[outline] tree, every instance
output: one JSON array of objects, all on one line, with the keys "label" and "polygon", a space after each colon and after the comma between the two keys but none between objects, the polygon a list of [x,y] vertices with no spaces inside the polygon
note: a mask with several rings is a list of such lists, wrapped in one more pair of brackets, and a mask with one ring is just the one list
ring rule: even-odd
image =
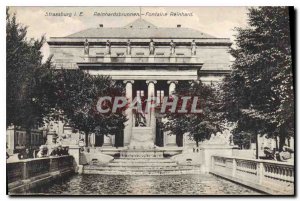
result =
[{"label": "tree", "polygon": [[237,27],[236,43],[236,47],[232,48],[230,52],[235,59],[232,68],[233,70],[230,76],[226,77],[222,88],[223,92],[223,102],[224,116],[230,121],[237,121],[237,130],[250,132],[254,135],[261,134],[267,134],[269,138],[279,136],[280,140],[279,147],[281,151],[286,138],[293,135],[294,131],[294,97],[292,67],[289,18],[289,9],[286,7],[259,7],[259,8],[249,8],[249,27],[243,29]]},{"label": "tree", "polygon": [[45,41],[45,36],[38,40],[27,40],[26,36],[27,32],[27,27],[17,23],[16,15],[11,15],[8,8],[6,12],[7,68],[7,125],[13,124],[24,127],[28,130],[38,124],[42,124],[50,120],[64,120],[72,127],[85,132],[87,135],[92,132],[99,135],[116,134],[121,137],[121,133],[123,130],[126,119],[122,107],[117,113],[103,114],[99,113],[96,108],[98,98],[102,96],[122,96],[124,87],[121,83],[112,81],[110,77],[98,76],[93,76],[78,70],[57,70],[52,66],[51,57],[43,64],[41,49]]},{"label": "tree", "polygon": [[[178,138],[182,138],[183,134],[188,133],[190,137],[196,141],[196,145],[198,146],[200,142],[206,139],[210,139],[211,135],[216,133],[221,130],[221,126],[219,119],[219,106],[218,97],[216,92],[216,88],[212,87],[213,86],[203,84],[201,81],[196,82],[196,81],[189,82],[185,81],[180,81],[176,87],[176,91],[175,95],[178,97],[189,96],[194,97],[198,97],[197,108],[202,110],[201,113],[190,113],[182,114],[177,112],[173,113],[167,113],[166,118],[167,116],[168,121],[164,124],[164,129],[169,131],[173,134]],[[178,108],[181,109],[182,102],[179,101]]]},{"label": "tree", "polygon": [[36,90],[40,90],[35,83],[39,70],[45,67],[42,63],[42,59],[41,48],[46,40],[43,36],[41,39],[32,39],[28,40],[26,37],[27,33],[27,27],[17,23],[16,14],[11,15],[7,7],[6,14],[6,69],[7,97],[6,101],[7,109],[7,126],[11,124],[24,127],[24,128],[28,129],[37,124],[43,122],[43,118],[47,112],[47,108],[37,104],[35,97]]},{"label": "tree", "polygon": [[111,80],[111,78],[107,76],[93,76],[78,69],[76,70],[58,70],[52,69],[47,76],[40,84],[48,88],[44,93],[48,103],[53,106],[52,111],[48,117],[48,120],[62,120],[75,129],[82,131],[87,135],[93,133],[97,135],[119,135],[123,131],[126,118],[124,114],[125,107],[120,109],[115,113],[100,113],[97,109],[97,102],[100,97],[109,96],[113,97],[118,96],[122,96],[124,93],[124,87],[122,83]]}]

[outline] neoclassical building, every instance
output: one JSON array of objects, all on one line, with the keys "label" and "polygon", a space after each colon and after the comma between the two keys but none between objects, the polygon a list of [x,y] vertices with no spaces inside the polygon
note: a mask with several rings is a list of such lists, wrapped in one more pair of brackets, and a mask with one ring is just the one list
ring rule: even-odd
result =
[{"label": "neoclassical building", "polygon": [[[50,47],[50,53],[53,54],[53,61],[56,68],[73,69],[80,69],[94,75],[107,75],[111,76],[113,80],[122,80],[126,85],[126,97],[130,100],[137,96],[144,97],[151,96],[162,97],[170,95],[175,89],[179,80],[200,80],[206,83],[219,82],[225,74],[230,72],[230,56],[228,52],[229,48],[232,44],[228,38],[218,38],[196,30],[179,25],[169,28],[156,26],[143,19],[138,19],[126,26],[113,28],[101,24],[97,27],[88,29],[63,37],[51,37],[48,43]],[[176,142],[175,137],[166,133],[161,134],[157,129],[157,120],[164,118],[154,114],[147,114],[146,119],[146,125],[141,128],[138,124],[135,115],[131,109],[127,109],[126,113],[128,120],[125,125],[123,140],[124,140],[124,146],[139,146],[141,142],[148,145],[150,141],[159,146],[176,146]],[[93,137],[90,140],[95,146],[100,145],[101,138]],[[104,143],[110,143],[114,144],[113,139],[105,138]]]}]

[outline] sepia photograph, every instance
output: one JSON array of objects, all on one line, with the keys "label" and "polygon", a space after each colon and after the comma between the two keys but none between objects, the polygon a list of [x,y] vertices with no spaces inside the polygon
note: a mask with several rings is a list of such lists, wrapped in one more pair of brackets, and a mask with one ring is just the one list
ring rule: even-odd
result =
[{"label": "sepia photograph", "polygon": [[65,6],[6,6],[6,194],[10,197],[29,195],[50,196],[56,195],[71,196],[154,196],[158,195],[171,196],[287,196],[295,196],[295,54],[295,8],[286,6],[238,6],[234,7],[166,6],[105,7]]}]

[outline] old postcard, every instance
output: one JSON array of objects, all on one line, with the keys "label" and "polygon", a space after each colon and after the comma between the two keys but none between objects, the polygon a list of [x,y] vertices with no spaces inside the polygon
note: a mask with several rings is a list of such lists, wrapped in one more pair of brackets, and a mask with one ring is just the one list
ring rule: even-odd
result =
[{"label": "old postcard", "polygon": [[6,12],[6,149],[7,195],[204,195],[294,195],[295,174],[294,169],[294,135],[295,131],[294,108],[293,52],[295,39],[293,34],[294,7],[7,7]]}]

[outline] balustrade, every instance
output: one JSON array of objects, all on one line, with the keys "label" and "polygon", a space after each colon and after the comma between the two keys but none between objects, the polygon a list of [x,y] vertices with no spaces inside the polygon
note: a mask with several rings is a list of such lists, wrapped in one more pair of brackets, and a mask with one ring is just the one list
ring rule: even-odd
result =
[{"label": "balustrade", "polygon": [[[89,56],[86,61],[89,62],[94,63],[99,62],[103,62],[122,63],[127,63],[125,62],[134,63],[168,63],[172,62],[179,63],[188,63],[192,62],[190,61],[197,58],[192,57],[176,56],[178,57],[159,56],[150,57],[148,56],[133,56],[129,57],[121,56],[108,56],[110,57],[104,56]],[[129,58],[127,61],[126,58]],[[106,58],[107,60],[104,59]]]},{"label": "balustrade", "polygon": [[246,182],[250,182],[255,185],[260,185],[285,194],[292,194],[294,190],[294,165],[286,163],[274,161],[269,161],[250,159],[246,159],[230,157],[216,156],[212,156],[211,172],[217,175],[226,176],[232,177],[239,181]]}]

